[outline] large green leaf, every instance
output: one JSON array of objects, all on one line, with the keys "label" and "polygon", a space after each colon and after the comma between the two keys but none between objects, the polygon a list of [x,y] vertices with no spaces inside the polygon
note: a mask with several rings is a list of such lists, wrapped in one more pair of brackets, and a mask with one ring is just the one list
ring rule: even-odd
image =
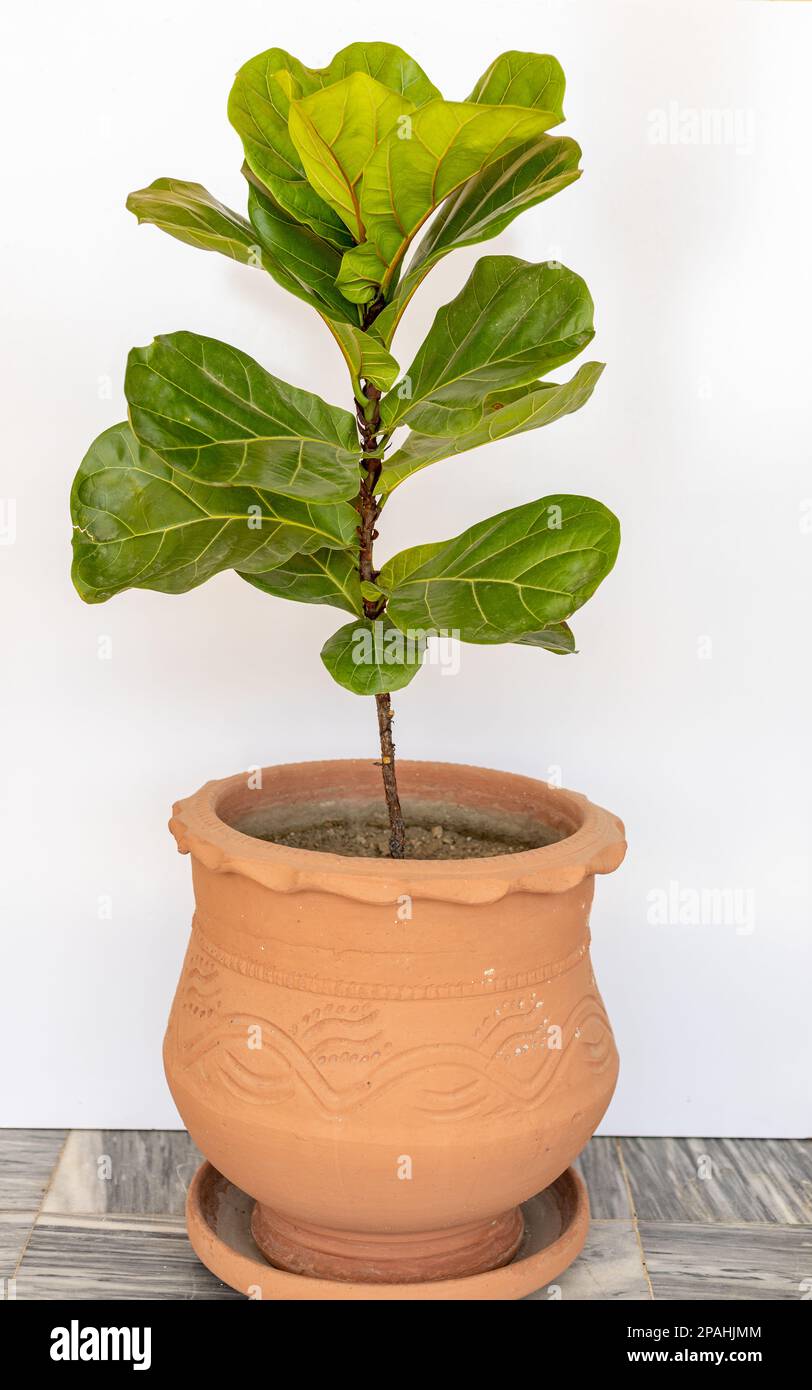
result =
[{"label": "large green leaf", "polygon": [[471,179],[441,207],[419,243],[391,302],[376,319],[373,332],[388,344],[414,292],[435,264],[452,251],[480,243],[496,236],[523,211],[546,200],[579,178],[580,147],[569,137],[542,137],[490,165],[477,177]]},{"label": "large green leaf", "polygon": [[229,98],[229,119],[242,138],[247,163],[278,203],[297,219],[337,246],[347,247],[353,240],[344,222],[308,182],[299,154],[288,129],[291,102],[330,87],[355,72],[362,72],[418,106],[440,95],[416,62],[397,46],[378,42],[352,44],[336,54],[327,68],[310,69],[283,49],[271,48],[248,61],[238,72]]},{"label": "large green leaf", "polygon": [[529,383],[577,355],[593,337],[593,302],[583,279],[564,267],[550,263],[532,264],[511,256],[481,258],[458,296],[439,311],[403,382],[382,401],[381,416],[385,430],[406,422],[421,433],[445,437],[474,428],[482,419],[486,398],[496,391]]},{"label": "large green leaf", "polygon": [[74,538],[73,582],[83,600],[99,603],[133,586],[177,594],[193,588],[223,569],[262,570],[281,563],[297,551],[347,546],[354,536],[358,516],[348,503],[324,508],[244,487],[214,487],[191,481],[138,442],[126,421],[107,430],[93,442],[75,477],[71,497]]},{"label": "large green leaf", "polygon": [[366,239],[360,208],[361,180],[365,167],[379,144],[390,132],[400,117],[414,111],[413,103],[362,72],[355,72],[338,83],[291,103],[289,118],[289,131],[311,186],[341,217],[358,243]]},{"label": "large green leaf", "polygon": [[240,576],[259,589],[274,596],[305,603],[326,604],[363,616],[363,604],[357,566],[357,555],[348,550],[323,549],[308,553],[298,553],[273,568],[258,573],[245,573]]},{"label": "large green leaf", "polygon": [[415,547],[400,553],[384,565],[377,582],[388,595],[387,615],[403,630],[454,632],[467,642],[492,643],[511,642],[564,621],[588,599],[614,564],[619,543],[619,522],[603,504],[582,496],[552,495],[499,514],[473,526],[453,540]]},{"label": "large green leaf", "polygon": [[477,448],[481,445],[539,428],[579,409],[589,399],[603,370],[604,363],[585,363],[567,383],[536,382],[487,397],[482,418],[473,430],[443,438],[412,431],[398,450],[386,461],[378,485],[379,493],[389,493],[408,477],[430,464]]},{"label": "large green leaf", "polygon": [[373,620],[366,618],[357,619],[338,630],[325,644],[321,652],[322,661],[336,682],[353,693],[369,696],[400,689],[407,685],[420,669],[426,645],[425,635],[408,636],[383,617]]},{"label": "large green leaf", "polygon": [[202,482],[217,484],[249,484],[300,499],[329,502],[347,499],[357,494],[359,449],[355,421],[349,412],[327,404],[319,397],[273,377],[246,353],[216,340],[185,331],[158,337],[151,345],[130,351],[124,384],[133,428],[140,441],[151,448],[175,468]]},{"label": "large green leaf", "polygon": [[[408,244],[433,210],[472,177],[513,150],[539,137],[561,119],[558,113],[511,106],[484,106],[476,102],[460,103],[433,101],[414,111],[407,139],[402,128],[391,132],[379,145],[365,168],[360,200],[361,214],[368,240],[380,260],[379,282],[384,294],[388,294]],[[369,248],[347,253],[342,274],[346,279],[360,258],[363,274],[370,275]]]},{"label": "large green leaf", "polygon": [[248,209],[254,239],[262,247],[264,267],[283,288],[332,318],[358,324],[359,320],[358,310],[349,303],[335,283],[341,264],[341,252],[330,242],[322,238],[308,226],[301,224],[252,181],[249,173]]}]

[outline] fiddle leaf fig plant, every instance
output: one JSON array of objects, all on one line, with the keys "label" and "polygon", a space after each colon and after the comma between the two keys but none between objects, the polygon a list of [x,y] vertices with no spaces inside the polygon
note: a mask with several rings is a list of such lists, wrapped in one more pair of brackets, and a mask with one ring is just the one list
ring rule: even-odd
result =
[{"label": "fiddle leaf fig plant", "polygon": [[325,667],[342,687],[375,698],[392,857],[405,855],[405,829],[398,795],[390,695],[415,678],[431,635],[451,634],[471,644],[520,643],[561,655],[576,650],[568,620],[612,569],[619,545],[619,522],[605,506],[589,498],[555,494],[509,509],[443,541],[409,547],[379,567],[373,553],[381,512],[391,493],[414,473],[432,464],[553,422],[587,402],[604,368],[589,361],[563,382],[546,378],[584,351],[594,334],[592,300],[583,279],[560,264],[485,254],[457,296],[441,307],[413,361],[402,371],[391,350],[395,331],[413,295],[436,263],[454,250],[491,240],[520,215],[579,178],[579,145],[548,132],[563,120],[564,75],[551,56],[511,51],[496,58],[464,101],[447,101],[416,62],[393,44],[356,42],[316,70],[279,48],[263,52],[239,69],[229,100],[228,115],[243,144],[246,215],[230,210],[200,184],[164,177],[127,198],[130,211],[180,240],[261,270],[320,315],[347,364],[349,409],[279,379],[237,347],[189,331],[172,332],[130,352],[124,385],[129,417],[94,440],[72,484],[73,582],[84,601],[99,603],[131,587],[181,594],[226,568],[273,597],[334,606],[351,615],[321,650]]}]

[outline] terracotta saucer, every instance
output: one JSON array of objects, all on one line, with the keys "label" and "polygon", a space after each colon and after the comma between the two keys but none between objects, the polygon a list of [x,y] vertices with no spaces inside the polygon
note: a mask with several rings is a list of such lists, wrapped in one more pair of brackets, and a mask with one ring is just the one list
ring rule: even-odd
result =
[{"label": "terracotta saucer", "polygon": [[411,1284],[376,1284],[332,1281],[295,1275],[271,1266],[260,1253],[251,1235],[250,1222],[254,1201],[225,1178],[207,1161],[194,1176],[187,1198],[187,1225],[191,1243],[200,1260],[226,1284],[254,1299],[284,1301],[421,1301],[516,1300],[549,1284],[571,1264],[583,1248],[589,1224],[588,1196],[582,1179],[569,1167],[552,1185],[522,1205],[526,1225],[525,1236],[513,1261],[500,1269],[463,1278]]}]

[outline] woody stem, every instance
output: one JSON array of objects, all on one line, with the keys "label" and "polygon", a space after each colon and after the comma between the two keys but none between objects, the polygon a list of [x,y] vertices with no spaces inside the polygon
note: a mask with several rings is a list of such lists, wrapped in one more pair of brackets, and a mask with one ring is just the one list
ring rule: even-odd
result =
[{"label": "woody stem", "polygon": [[[368,381],[363,381],[363,391],[368,403],[366,408],[356,401],[356,415],[361,443],[364,453],[359,491],[354,503],[361,519],[358,527],[359,549],[358,573],[362,582],[374,583],[379,572],[374,568],[373,547],[377,534],[376,525],[381,509],[381,499],[375,494],[382,467],[379,442],[380,426],[380,391]],[[389,853],[392,858],[401,859],[405,857],[405,829],[398,791],[392,724],[394,716],[389,691],[375,695],[377,710],[382,776],[389,823]],[[378,598],[363,598],[364,615],[373,622],[381,617],[386,608],[386,599],[382,595]],[[365,315],[365,328],[374,320],[374,312],[371,307]]]}]

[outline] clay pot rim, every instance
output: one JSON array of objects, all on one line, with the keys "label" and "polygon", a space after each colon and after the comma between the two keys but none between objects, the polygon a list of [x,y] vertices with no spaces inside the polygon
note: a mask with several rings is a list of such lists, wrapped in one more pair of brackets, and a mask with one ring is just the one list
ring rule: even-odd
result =
[{"label": "clay pot rim", "polygon": [[[404,782],[423,773],[445,775],[510,786],[515,793],[541,799],[547,810],[577,828],[557,843],[515,853],[479,859],[419,860],[366,859],[273,844],[236,831],[217,812],[230,795],[245,787],[247,773],[208,782],[193,795],[175,803],[169,825],[181,853],[189,852],[210,871],[240,874],[275,892],[323,891],[364,903],[397,903],[402,896],[468,904],[496,902],[511,893],[559,893],[577,886],[587,875],[612,872],[622,862],[626,849],[624,825],[615,815],[578,794],[529,777],[471,765],[403,760],[398,764]],[[332,775],[370,769],[369,759],[345,759],[276,765],[262,769],[263,779],[276,773],[312,775],[317,767]]]}]

